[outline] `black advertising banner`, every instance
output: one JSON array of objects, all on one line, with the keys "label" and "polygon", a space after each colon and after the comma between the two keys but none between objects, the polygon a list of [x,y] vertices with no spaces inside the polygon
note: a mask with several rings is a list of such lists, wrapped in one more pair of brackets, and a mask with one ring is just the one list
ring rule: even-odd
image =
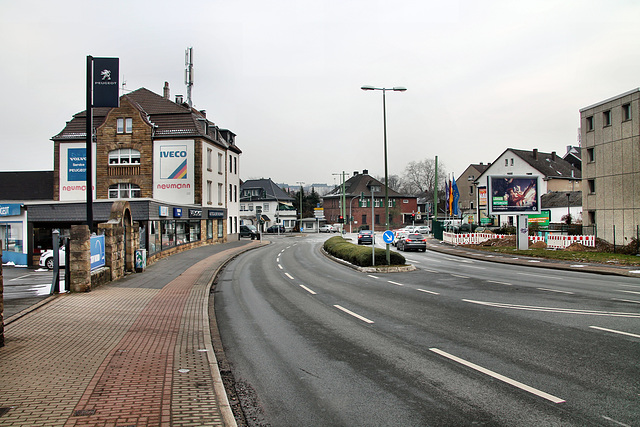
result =
[{"label": "black advertising banner", "polygon": [[93,58],[93,107],[119,107],[119,98],[118,94],[119,86],[119,58]]}]

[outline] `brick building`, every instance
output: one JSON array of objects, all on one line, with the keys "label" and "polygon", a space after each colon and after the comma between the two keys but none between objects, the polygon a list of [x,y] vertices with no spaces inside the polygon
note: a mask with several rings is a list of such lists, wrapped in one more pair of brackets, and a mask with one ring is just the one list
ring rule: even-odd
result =
[{"label": "brick building", "polygon": [[[53,137],[54,147],[53,198],[57,203],[34,204],[27,206],[29,224],[33,231],[32,236],[50,236],[50,229],[59,228],[64,234],[72,224],[86,222],[86,170],[93,171],[94,195],[94,219],[96,223],[108,221],[111,204],[117,200],[128,200],[131,206],[133,219],[141,225],[140,241],[150,255],[190,243],[202,244],[208,241],[225,241],[229,235],[237,233],[239,228],[239,167],[241,151],[235,144],[235,133],[219,127],[207,119],[206,112],[193,109],[178,96],[175,101],[170,100],[168,84],[166,82],[162,96],[142,88],[120,97],[120,106],[116,108],[94,108],[93,113],[94,139],[91,169],[86,166],[86,111],[75,114],[62,131]],[[31,247],[37,247],[39,242],[31,242]]]},{"label": "brick building", "polygon": [[[385,191],[384,184],[369,175],[367,169],[361,174],[356,171],[345,183],[345,221],[344,225],[346,232],[356,231],[362,228],[374,229],[378,231],[399,228],[405,225],[411,224],[411,215],[417,213],[417,197],[400,194],[390,188],[388,189],[389,207],[389,225],[385,226],[384,218],[385,214]],[[323,207],[325,219],[329,223],[337,223],[339,217],[342,213],[342,185],[340,185],[323,197]],[[372,218],[371,195],[371,187],[374,187],[373,204],[373,218]]]}]

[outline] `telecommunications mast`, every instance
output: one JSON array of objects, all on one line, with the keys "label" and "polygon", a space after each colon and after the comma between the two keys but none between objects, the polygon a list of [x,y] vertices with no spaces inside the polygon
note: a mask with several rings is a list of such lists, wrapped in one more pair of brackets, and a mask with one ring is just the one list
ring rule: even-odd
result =
[{"label": "telecommunications mast", "polygon": [[185,56],[185,67],[186,65],[185,74],[185,83],[187,87],[187,104],[192,107],[191,89],[193,85],[193,49],[194,48],[190,47],[186,49]]}]

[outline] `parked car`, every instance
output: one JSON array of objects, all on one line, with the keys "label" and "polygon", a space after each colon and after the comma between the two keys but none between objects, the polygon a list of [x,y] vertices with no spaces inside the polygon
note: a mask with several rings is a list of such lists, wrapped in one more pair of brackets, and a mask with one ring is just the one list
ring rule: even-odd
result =
[{"label": "parked car", "polygon": [[319,227],[319,232],[324,233],[322,232],[331,233],[339,231],[333,226],[329,224],[326,224]]},{"label": "parked car", "polygon": [[358,245],[363,244],[373,244],[374,240],[374,234],[372,230],[361,230],[358,234]]},{"label": "parked car", "polygon": [[404,238],[398,242],[397,246],[399,250],[404,251],[415,249],[421,251],[426,251],[426,238],[422,234],[418,233],[413,233],[408,235]]},{"label": "parked car", "polygon": [[421,226],[417,227],[416,232],[418,232],[422,234],[429,234],[431,231],[430,227],[426,225]]},{"label": "parked car", "polygon": [[258,232],[255,226],[250,224],[246,225],[241,225],[240,227],[240,231],[239,233],[240,237],[250,237],[252,241],[253,240],[257,238],[259,238]]},{"label": "parked car", "polygon": [[286,231],[285,227],[282,225],[273,225],[269,227],[268,227],[266,231],[268,233],[285,233]]},{"label": "parked car", "polygon": [[[53,260],[54,253],[52,249],[49,249],[41,253],[39,261],[39,267],[45,267],[49,269],[53,269],[54,265]],[[64,268],[65,264],[65,255],[66,253],[65,246],[61,246],[59,250],[59,266]]]}]

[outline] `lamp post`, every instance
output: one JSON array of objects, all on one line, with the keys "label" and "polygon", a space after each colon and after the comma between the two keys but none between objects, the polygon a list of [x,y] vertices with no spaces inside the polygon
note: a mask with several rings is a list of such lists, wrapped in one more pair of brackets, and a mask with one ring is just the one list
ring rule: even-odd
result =
[{"label": "lamp post", "polygon": [[[388,173],[387,150],[387,141],[386,118],[386,90],[403,92],[407,90],[405,87],[398,86],[390,88],[379,88],[367,85],[361,87],[361,89],[365,91],[374,90],[380,90],[383,94],[383,121],[384,143],[384,158],[385,180],[385,228],[388,229],[389,221],[388,185]],[[386,255],[387,265],[390,265],[390,248],[388,242],[386,245]]]},{"label": "lamp post", "polygon": [[303,186],[304,182],[298,181],[299,182],[295,182],[300,185],[300,214],[299,231],[302,232],[302,221],[303,217],[302,194]]}]

